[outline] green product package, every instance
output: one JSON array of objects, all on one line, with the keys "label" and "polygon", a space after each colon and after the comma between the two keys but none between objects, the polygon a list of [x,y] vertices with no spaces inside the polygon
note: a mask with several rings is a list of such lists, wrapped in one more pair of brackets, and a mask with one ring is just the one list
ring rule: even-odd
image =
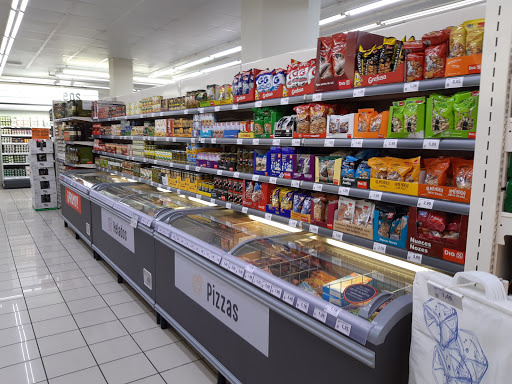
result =
[{"label": "green product package", "polygon": [[512,179],[512,155],[510,155],[509,161],[508,174],[508,178],[509,180]]},{"label": "green product package", "polygon": [[254,115],[254,131],[255,137],[258,137],[258,135],[264,135],[264,124],[265,124],[264,120],[266,116],[269,116],[270,112],[269,113],[269,108],[255,108],[253,109]]},{"label": "green product package", "polygon": [[259,138],[271,138],[274,132],[274,127],[277,122],[286,114],[286,109],[281,107],[269,107],[267,108],[257,108],[253,109],[254,113],[254,137]]},{"label": "green product package", "polygon": [[416,97],[414,98],[410,98],[404,101],[394,102],[393,105],[390,109],[390,118],[388,121],[388,138],[424,138],[425,120],[425,97]]},{"label": "green product package", "polygon": [[504,203],[504,210],[507,212],[512,213],[512,180],[509,180],[507,184],[506,195]]},{"label": "green product package", "polygon": [[402,134],[404,134],[404,111],[405,105],[403,106],[392,106],[390,109],[390,118],[388,121],[388,137],[402,137]]},{"label": "green product package", "polygon": [[467,97],[459,100],[455,99],[454,109],[455,117],[455,130],[464,131],[474,131],[476,126],[478,109],[478,96],[471,96],[471,94]]}]

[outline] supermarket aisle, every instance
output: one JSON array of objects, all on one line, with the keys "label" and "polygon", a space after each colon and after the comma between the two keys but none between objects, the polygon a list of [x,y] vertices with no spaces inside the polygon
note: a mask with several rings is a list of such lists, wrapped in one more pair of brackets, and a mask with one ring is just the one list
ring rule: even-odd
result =
[{"label": "supermarket aisle", "polygon": [[216,382],[216,376],[199,357],[171,330],[162,330],[156,325],[154,312],[125,284],[118,284],[116,275],[105,263],[94,260],[88,247],[75,239],[73,232],[64,227],[58,211],[35,212],[31,206],[30,190],[0,190],[0,375],[2,383],[16,384],[35,383],[64,384],[111,384],[134,383],[143,384],[176,383],[199,384]]}]

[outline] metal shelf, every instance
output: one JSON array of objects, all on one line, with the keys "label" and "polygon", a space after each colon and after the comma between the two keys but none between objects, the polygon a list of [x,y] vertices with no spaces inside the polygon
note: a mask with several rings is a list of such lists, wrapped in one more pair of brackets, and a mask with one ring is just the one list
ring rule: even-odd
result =
[{"label": "metal shelf", "polygon": [[75,121],[79,121],[92,122],[93,119],[90,117],[85,117],[75,116],[71,116],[73,117],[68,117],[60,119],[56,119],[53,121],[58,123],[61,122]]},{"label": "metal shelf", "polygon": [[3,142],[0,144],[5,145],[28,145],[28,143],[7,143]]},{"label": "metal shelf", "polygon": [[95,164],[74,164],[63,161],[60,159],[57,160],[61,162],[62,162],[67,166],[77,168],[91,168],[89,169],[95,168]]},{"label": "metal shelf", "polygon": [[141,157],[135,157],[122,155],[112,154],[106,152],[94,151],[94,153],[112,157],[168,167],[234,178],[240,179],[251,180],[314,191],[347,196],[375,201],[379,201],[415,207],[424,205],[425,200],[433,202],[432,209],[445,212],[468,215],[470,204],[460,203],[443,200],[432,199],[388,192],[383,192],[367,189],[351,188],[322,183],[317,183],[302,181],[238,172],[201,167],[192,165],[175,163],[167,161],[148,159]]},{"label": "metal shelf", "polygon": [[[452,89],[455,91],[459,88],[452,88],[449,84],[451,78],[440,78],[418,81],[417,88],[411,86],[411,83],[397,83],[335,91],[282,98],[269,99],[265,100],[245,103],[205,107],[153,113],[123,116],[101,119],[93,119],[92,122],[103,122],[118,121],[130,119],[134,119],[157,118],[171,116],[227,111],[242,110],[247,110],[253,108],[292,104],[299,104],[313,101],[313,97],[316,101],[353,99],[357,98],[359,99],[367,97],[404,94],[411,95],[423,92],[446,89]],[[480,83],[480,74],[461,76],[463,80],[461,88],[478,87]],[[364,95],[362,97],[354,95]],[[414,91],[410,91],[411,87]],[[357,93],[353,92],[357,89]]]},{"label": "metal shelf", "polygon": [[505,236],[512,236],[512,213],[502,212],[501,213],[498,219],[496,238],[496,242],[500,245],[505,245]]},{"label": "metal shelf", "polygon": [[32,138],[32,135],[24,135],[8,134],[1,134],[0,136],[9,137],[23,137]]},{"label": "metal shelf", "polygon": [[296,147],[300,146],[309,147],[345,147],[358,148],[415,149],[440,150],[474,151],[475,145],[475,139],[365,139],[310,139],[288,138],[256,139],[232,138],[203,138],[140,136],[95,135],[92,138],[97,138],[119,140],[141,140],[159,142],[184,143],[225,144],[230,144],[262,146],[291,146]]},{"label": "metal shelf", "polygon": [[17,166],[30,165],[29,163],[3,163],[3,166]]},{"label": "metal shelf", "polygon": [[[295,220],[246,207],[216,199],[200,194],[198,194],[157,183],[149,180],[120,172],[103,168],[97,166],[96,168],[107,172],[111,172],[124,177],[135,180],[139,182],[189,196],[240,212],[260,217],[269,220],[277,222],[318,234],[351,244],[364,247],[391,256],[411,261],[415,255],[414,260],[418,260],[418,254],[409,252],[405,249],[398,248],[355,236],[315,226]],[[431,267],[448,272],[452,274],[463,271],[464,266],[436,258],[425,255],[421,255],[420,260],[422,265]],[[378,244],[379,251],[374,248],[374,244]]]},{"label": "metal shelf", "polygon": [[68,141],[64,140],[64,143],[67,145],[77,145],[90,146],[94,146],[94,142],[92,141]]},{"label": "metal shelf", "polygon": [[2,152],[2,155],[30,155],[30,153],[6,153]]},{"label": "metal shelf", "polygon": [[30,177],[28,176],[5,176],[4,175],[3,180],[17,180],[30,179]]}]

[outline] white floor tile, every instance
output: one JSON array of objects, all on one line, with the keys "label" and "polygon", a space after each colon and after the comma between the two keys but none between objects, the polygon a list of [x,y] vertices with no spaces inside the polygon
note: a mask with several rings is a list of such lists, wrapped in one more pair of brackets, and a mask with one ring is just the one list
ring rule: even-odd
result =
[{"label": "white floor tile", "polygon": [[151,308],[147,306],[144,302],[137,300],[132,301],[112,306],[111,307],[112,310],[116,315],[120,319],[145,313],[152,312]]},{"label": "white floor tile", "polygon": [[19,288],[14,288],[0,291],[0,301],[9,300],[13,300],[11,299],[20,297],[19,298],[23,297],[23,291],[20,286]]},{"label": "white floor tile", "polygon": [[26,297],[27,308],[31,309],[51,305],[61,303],[64,301],[60,293],[51,293],[43,295],[31,297]]},{"label": "white floor tile", "polygon": [[52,379],[48,382],[51,384],[107,384],[98,366],[79,371]]},{"label": "white floor tile", "polygon": [[39,338],[37,339],[40,350],[42,356],[46,356],[55,354],[86,346],[86,343],[80,331],[79,330],[71,331],[45,337]]},{"label": "white floor tile", "polygon": [[110,268],[101,264],[97,264],[99,265],[93,267],[83,268],[81,269],[84,274],[88,277],[103,274],[110,271]]},{"label": "white floor tile", "polygon": [[43,321],[34,323],[33,324],[34,331],[37,338],[48,336],[65,332],[77,329],[77,326],[72,316],[66,316]]},{"label": "white floor tile", "polygon": [[112,274],[108,273],[106,273],[99,275],[91,276],[88,278],[90,282],[94,285],[98,284],[102,284],[110,282],[117,282],[117,278],[115,278]]},{"label": "white floor tile", "polygon": [[106,294],[111,293],[122,291],[129,289],[124,284],[120,284],[115,281],[113,281],[108,283],[100,284],[95,285],[96,290],[102,295]]},{"label": "white floor tile", "polygon": [[32,324],[29,324],[6,329],[0,330],[0,348],[7,345],[16,344],[25,341],[35,339],[35,335],[32,328]]},{"label": "white floor tile", "polygon": [[20,279],[17,279],[13,280],[9,280],[0,282],[0,291],[10,289],[21,287],[19,280]]},{"label": "white floor tile", "polygon": [[88,298],[72,301],[67,303],[71,312],[75,314],[100,308],[107,307],[107,305],[101,296],[96,296]]},{"label": "white floor tile", "polygon": [[153,375],[157,373],[155,369],[143,353],[139,354],[104,364],[99,365],[109,384],[122,384],[127,383]]},{"label": "white floor tile", "polygon": [[92,285],[89,280],[85,277],[80,278],[62,281],[57,283],[57,285],[62,292],[67,290],[80,288],[92,286]]},{"label": "white floor tile", "polygon": [[73,289],[67,290],[62,292],[62,295],[67,302],[71,301],[83,299],[99,295],[98,291],[92,286],[87,286],[89,287],[84,287]]},{"label": "white floor tile", "polygon": [[70,312],[66,304],[67,303],[60,303],[58,304],[50,305],[33,309],[30,310],[30,315],[33,323],[37,322],[51,319],[70,315]]},{"label": "white floor tile", "polygon": [[180,341],[175,343],[151,350],[145,353],[159,372],[162,372],[199,359],[199,356],[189,347],[185,343]]},{"label": "white floor tile", "polygon": [[74,262],[71,256],[57,256],[59,257],[49,258],[45,258],[44,260],[48,267],[55,265],[64,264]]},{"label": "white floor tile", "polygon": [[12,300],[0,302],[0,314],[8,313],[17,311],[27,309],[24,298],[20,297],[21,298],[16,298]]},{"label": "white floor tile", "polygon": [[[166,384],[165,382],[159,374],[158,374],[139,380],[135,381],[129,384]],[[187,384],[189,383],[187,382],[186,382]]]},{"label": "white floor tile", "polygon": [[53,283],[54,281],[51,275],[49,274],[44,274],[46,275],[34,276],[28,277],[20,279],[21,286],[23,287],[27,287],[34,286],[47,283]]},{"label": "white floor tile", "polygon": [[107,307],[102,308],[85,312],[78,313],[74,315],[75,320],[80,328],[88,327],[99,324],[113,321],[117,319],[111,309]]},{"label": "white floor tile", "polygon": [[129,356],[137,354],[142,352],[141,350],[133,340],[131,336],[126,336],[91,345],[90,347],[93,354],[98,364],[101,364],[120,359]]},{"label": "white floor tile", "polygon": [[96,363],[88,347],[83,347],[49,356],[43,357],[43,361],[48,378],[50,379],[88,368],[96,366]]},{"label": "white floor tile", "polygon": [[156,316],[151,313],[144,313],[142,314],[125,318],[120,320],[125,327],[129,331],[127,332],[133,333],[142,331],[157,327],[158,325],[156,322]]},{"label": "white floor tile", "polygon": [[31,297],[49,294],[52,293],[58,293],[58,288],[54,281],[53,283],[53,281],[47,283],[30,286],[23,287],[22,289],[25,296],[26,297]]},{"label": "white floor tile", "polygon": [[6,272],[0,273],[0,282],[5,281],[13,280],[18,278],[18,275],[16,271],[9,271],[11,272]]},{"label": "white floor tile", "polygon": [[66,271],[53,273],[52,275],[56,282],[57,281],[62,281],[79,278],[86,276],[79,270],[72,270],[70,271]]},{"label": "white floor tile", "polygon": [[170,329],[163,330],[158,327],[132,334],[132,336],[142,350],[146,351],[157,348],[180,341],[181,339],[175,332]]},{"label": "white floor tile", "polygon": [[40,357],[38,348],[35,339],[27,341],[2,347],[0,349],[0,368],[1,368],[39,358]]},{"label": "white floor tile", "polygon": [[7,328],[16,327],[20,325],[28,324],[31,322],[27,310],[19,311],[0,315],[0,329],[4,329]]},{"label": "white floor tile", "polygon": [[18,269],[18,276],[21,280],[22,279],[30,277],[34,277],[49,274],[50,272],[47,267],[40,267],[38,268],[23,270]]},{"label": "white floor tile", "polygon": [[107,304],[111,306],[124,303],[133,301],[138,299],[137,295],[129,291],[120,291],[118,292],[102,295],[105,300]]},{"label": "white floor tile", "polygon": [[200,384],[213,384],[217,383],[217,377],[209,368],[205,363],[199,360],[161,373],[162,376],[168,384],[175,383]]},{"label": "white floor tile", "polygon": [[35,359],[27,362],[14,365],[1,369],[0,370],[0,377],[2,378],[2,382],[8,383],[25,384],[30,384],[42,382],[46,382],[46,377],[42,362],[40,359]]},{"label": "white floor tile", "polygon": [[74,270],[79,269],[78,265],[73,261],[70,261],[72,262],[53,265],[49,266],[48,269],[49,269],[51,273],[61,272]]},{"label": "white floor tile", "polygon": [[124,336],[129,335],[124,327],[118,320],[110,322],[101,324],[81,329],[83,335],[89,345]]}]

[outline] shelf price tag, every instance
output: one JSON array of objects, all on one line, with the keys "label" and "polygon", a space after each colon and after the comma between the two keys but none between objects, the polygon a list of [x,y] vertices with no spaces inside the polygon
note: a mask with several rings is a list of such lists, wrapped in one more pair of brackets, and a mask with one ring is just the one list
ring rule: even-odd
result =
[{"label": "shelf price tag", "polygon": [[310,225],[309,227],[309,231],[315,234],[318,234],[319,227],[314,225]]},{"label": "shelf price tag", "polygon": [[233,175],[234,178],[239,178],[240,176],[240,172],[234,172]]},{"label": "shelf price tag", "polygon": [[175,142],[177,141],[177,138],[176,137],[172,137],[172,141]]},{"label": "shelf price tag", "polygon": [[300,186],[300,181],[296,180],[292,180],[291,182],[291,186],[297,188],[301,187]]},{"label": "shelf price tag", "polygon": [[309,303],[302,299],[298,298],[297,297],[296,308],[307,314],[309,307]]},{"label": "shelf price tag", "polygon": [[252,175],[252,181],[258,181],[259,179],[259,175]]},{"label": "shelf price tag", "polygon": [[352,139],[351,143],[351,147],[358,147],[358,148],[363,146],[363,139]]},{"label": "shelf price tag", "polygon": [[237,145],[242,145],[243,143],[243,139],[237,139]]},{"label": "shelf price tag", "polygon": [[239,106],[238,104],[232,104],[232,110],[238,110]]},{"label": "shelf price tag", "polygon": [[431,199],[419,198],[418,197],[417,207],[420,208],[429,209],[433,209],[434,202],[435,201]]},{"label": "shelf price tag", "polygon": [[382,192],[376,191],[370,191],[369,195],[369,199],[373,200],[380,201],[382,197]]},{"label": "shelf price tag", "polygon": [[259,139],[253,139],[252,144],[255,145],[259,145]]},{"label": "shelf price tag", "polygon": [[201,168],[200,166],[196,166],[195,169],[196,172],[200,172]]},{"label": "shelf price tag", "polygon": [[271,294],[279,298],[281,297],[282,289],[276,286],[272,285],[271,290]]},{"label": "shelf price tag", "polygon": [[286,291],[284,291],[283,298],[283,300],[287,303],[291,305],[293,305],[293,304],[295,297],[295,296]]},{"label": "shelf price tag", "polygon": [[428,293],[429,295],[438,299],[460,310],[463,310],[462,301],[463,295],[442,286],[431,281],[427,282]]},{"label": "shelf price tag", "polygon": [[464,77],[450,77],[450,78],[446,78],[445,83],[445,88],[459,88],[463,86]]},{"label": "shelf price tag", "polygon": [[216,138],[212,138],[211,140],[211,144],[216,144]]},{"label": "shelf price tag", "polygon": [[288,105],[289,103],[289,98],[287,97],[283,97],[285,98],[281,98],[280,103],[282,105]]},{"label": "shelf price tag", "polygon": [[326,139],[324,142],[324,146],[327,147],[334,147],[335,140],[333,139]]},{"label": "shelf price tag", "polygon": [[324,311],[318,308],[315,308],[312,316],[323,323],[325,323],[327,318],[327,313]]},{"label": "shelf price tag", "polygon": [[200,114],[204,113],[204,108],[200,108],[198,109],[199,113],[202,113]]},{"label": "shelf price tag", "polygon": [[333,256],[331,259],[332,264],[340,266],[342,266],[342,261],[337,257]]},{"label": "shelf price tag", "polygon": [[440,140],[438,139],[427,139],[423,140],[423,149],[436,150],[440,149],[439,148]]},{"label": "shelf price tag", "polygon": [[297,220],[290,219],[288,223],[289,226],[296,228],[298,223]]},{"label": "shelf price tag", "polygon": [[260,100],[261,101],[256,101],[255,103],[255,107],[258,108],[262,107],[262,101]]},{"label": "shelf price tag", "polygon": [[242,213],[243,213],[247,214],[248,212],[248,207],[243,207],[242,209]]},{"label": "shelf price tag", "polygon": [[211,203],[215,203],[215,199],[214,198],[210,198],[210,201]]},{"label": "shelf price tag", "polygon": [[280,139],[273,139],[272,144],[274,146],[280,146]]},{"label": "shelf price tag", "polygon": [[335,326],[335,329],[339,332],[349,337],[351,329],[351,324],[348,323],[340,319],[337,319]]},{"label": "shelf price tag", "polygon": [[269,179],[269,183],[272,184],[277,184],[277,178],[275,177],[270,177]]},{"label": "shelf price tag", "polygon": [[292,146],[301,146],[301,139],[292,139]]},{"label": "shelf price tag", "polygon": [[252,274],[256,269],[257,268],[253,265],[247,265],[245,268],[246,271]]},{"label": "shelf price tag", "polygon": [[386,252],[386,245],[381,243],[375,242],[374,242],[373,246],[373,250],[377,252],[384,253]]},{"label": "shelf price tag", "polygon": [[359,97],[364,97],[365,95],[365,88],[355,88],[353,91],[353,96],[354,98]]},{"label": "shelf price tag", "polygon": [[205,138],[201,138],[200,141],[201,143],[205,143],[206,141],[206,139]]},{"label": "shelf price tag", "polygon": [[270,293],[272,288],[272,284],[262,279],[261,284],[263,289],[268,292]]},{"label": "shelf price tag", "polygon": [[190,165],[186,165],[185,168],[186,170],[190,170]]},{"label": "shelf price tag", "polygon": [[231,203],[226,203],[226,207],[227,209],[231,209],[232,205]]},{"label": "shelf price tag", "polygon": [[138,217],[137,216],[133,216],[131,219],[130,224],[131,227],[136,228],[137,228],[138,221]]},{"label": "shelf price tag", "polygon": [[420,264],[422,263],[422,254],[417,253],[409,251],[407,255],[407,259],[408,261]]},{"label": "shelf price tag", "polygon": [[325,312],[326,312],[336,317],[338,316],[341,310],[342,309],[332,304],[327,304],[325,308],[324,307]]},{"label": "shelf price tag", "polygon": [[315,183],[314,185],[313,183],[313,190],[316,191],[321,192],[323,188],[323,186],[324,185]]},{"label": "shelf price tag", "polygon": [[202,195],[198,194],[195,195],[197,199],[202,199]]},{"label": "shelf price tag", "polygon": [[215,106],[214,108],[214,112],[219,112],[220,110],[220,106]]},{"label": "shelf price tag", "polygon": [[217,170],[216,174],[219,176],[221,176],[223,173],[223,171],[221,170]]},{"label": "shelf price tag", "polygon": [[413,82],[409,82],[405,83],[403,89],[404,93],[409,92],[417,92],[419,89],[419,82],[417,81]]},{"label": "shelf price tag", "polygon": [[338,192],[339,195],[349,196],[350,192],[350,188],[348,187],[339,187]]},{"label": "shelf price tag", "polygon": [[343,240],[343,234],[342,232],[334,231],[333,230],[332,237],[335,239],[341,241]]},{"label": "shelf price tag", "polygon": [[385,139],[383,144],[383,148],[397,148],[397,144],[398,140],[396,139]]},{"label": "shelf price tag", "polygon": [[265,213],[265,219],[268,220],[272,220],[272,214],[270,213]]},{"label": "shelf price tag", "polygon": [[184,114],[188,114],[189,113],[188,109],[186,109],[183,111]]},{"label": "shelf price tag", "polygon": [[253,282],[254,278],[254,275],[253,274],[249,272],[245,272],[244,279],[250,282]]},{"label": "shelf price tag", "polygon": [[315,93],[313,94],[312,95],[312,100],[313,102],[317,102],[322,101],[322,93]]}]

